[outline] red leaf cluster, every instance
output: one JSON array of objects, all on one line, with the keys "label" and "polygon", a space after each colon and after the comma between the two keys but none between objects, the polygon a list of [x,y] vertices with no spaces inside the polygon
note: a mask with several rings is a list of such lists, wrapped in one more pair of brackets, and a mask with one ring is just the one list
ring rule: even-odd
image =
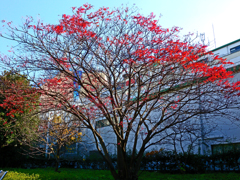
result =
[{"label": "red leaf cluster", "polygon": [[12,82],[8,80],[3,81],[5,82],[1,82],[4,84],[4,88],[1,88],[0,91],[1,96],[5,99],[3,101],[0,105],[3,109],[7,110],[7,113],[4,115],[11,117],[15,117],[16,114],[23,114],[26,109],[30,112],[37,107],[34,106],[36,106],[39,94],[38,90],[28,85],[27,86],[25,81],[22,81]]}]

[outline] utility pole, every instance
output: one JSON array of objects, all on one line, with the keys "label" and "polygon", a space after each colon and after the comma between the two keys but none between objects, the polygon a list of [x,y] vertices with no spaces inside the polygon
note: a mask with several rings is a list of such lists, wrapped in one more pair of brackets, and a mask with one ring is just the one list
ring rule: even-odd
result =
[{"label": "utility pole", "polygon": [[48,120],[47,124],[48,122],[47,127],[47,132],[46,145],[45,157],[47,158],[49,145],[49,135],[50,121],[50,112],[48,112]]},{"label": "utility pole", "polygon": [[[201,132],[201,142],[202,140],[201,145],[201,153],[202,155],[205,154],[204,135],[204,129],[203,120],[202,111],[201,96],[200,85],[198,81],[198,86],[199,102],[199,107],[200,117],[199,115],[200,120]],[[200,39],[201,39],[203,45],[205,45],[205,33],[201,33],[200,35]]]},{"label": "utility pole", "polygon": [[199,105],[200,117],[199,115],[200,119],[201,131],[201,154],[204,155],[205,153],[205,149],[204,134],[204,129],[203,120],[202,111],[201,98],[200,85],[198,89],[199,93],[198,91],[199,95]]},{"label": "utility pole", "polygon": [[216,41],[215,36],[214,27],[212,23],[213,34],[214,38],[214,43],[216,49]]}]

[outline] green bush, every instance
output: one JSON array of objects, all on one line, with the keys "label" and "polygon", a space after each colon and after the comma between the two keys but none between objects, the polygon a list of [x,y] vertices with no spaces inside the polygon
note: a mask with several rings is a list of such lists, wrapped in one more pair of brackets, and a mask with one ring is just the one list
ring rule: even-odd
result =
[{"label": "green bush", "polygon": [[232,171],[236,172],[240,172],[240,152],[230,152],[222,154],[210,155],[211,156],[205,155],[201,155],[190,153],[179,153],[177,154],[173,152],[169,151],[163,151],[159,152],[157,151],[153,151],[145,154],[142,161],[141,169],[148,170],[152,170],[167,173],[203,173],[216,171],[227,172]]},{"label": "green bush", "polygon": [[13,171],[8,172],[4,177],[4,180],[40,180],[40,178],[39,174],[33,174],[29,175],[28,173],[24,173]]},{"label": "green bush", "polygon": [[8,169],[9,172],[6,175],[3,180],[30,180],[80,180],[113,180],[110,171],[104,170],[84,170],[80,169],[60,168],[61,172],[59,173],[54,171],[54,168],[47,168],[41,169],[43,168],[39,168],[35,169]]}]

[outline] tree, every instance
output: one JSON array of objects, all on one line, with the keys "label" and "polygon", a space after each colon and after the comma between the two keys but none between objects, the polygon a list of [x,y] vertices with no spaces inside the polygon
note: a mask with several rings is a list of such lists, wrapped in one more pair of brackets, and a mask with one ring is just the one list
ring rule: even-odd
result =
[{"label": "tree", "polygon": [[72,121],[72,117],[69,117],[69,114],[65,114],[61,112],[48,112],[46,115],[54,118],[50,119],[47,116],[46,119],[42,119],[41,127],[40,131],[41,133],[40,137],[41,137],[40,141],[44,142],[46,145],[46,153],[53,154],[56,160],[55,171],[59,173],[58,169],[60,160],[60,156],[65,153],[65,150],[72,151],[71,147],[69,147],[70,145],[78,143],[81,139],[82,133],[77,127],[77,122]]},{"label": "tree", "polygon": [[36,106],[35,106],[39,98],[39,94],[37,93],[36,89],[30,86],[29,82],[24,75],[22,75],[13,71],[5,71],[0,78],[1,83],[0,90],[0,99],[1,97],[0,108],[1,115],[0,118],[0,125],[1,131],[0,136],[1,140],[0,147],[6,146],[12,143],[16,143],[19,144],[19,139],[23,140],[27,138],[33,140],[36,138],[31,132],[38,129],[39,121],[37,117],[31,114],[35,112]]},{"label": "tree", "polygon": [[[73,82],[67,79],[61,75],[57,75],[56,77],[43,80],[40,84],[38,82],[39,88],[34,88],[34,93],[41,94],[41,96],[38,96],[39,102],[34,102],[33,107],[35,109],[39,109],[34,111],[33,117],[37,116],[38,122],[33,128],[31,128],[32,124],[28,124],[33,131],[28,131],[29,136],[31,135],[35,139],[31,138],[17,139],[20,143],[28,147],[33,153],[28,152],[28,155],[45,155],[50,157],[54,157],[56,161],[56,166],[55,171],[60,172],[58,169],[60,161],[60,156],[64,154],[66,150],[71,151],[69,146],[80,142],[82,133],[79,128],[80,124],[72,114],[67,113],[67,109],[63,110],[60,108],[61,106],[58,101],[63,97],[69,100],[73,97],[72,93],[70,92],[73,88],[72,87]],[[16,101],[19,105],[29,103],[29,100],[24,97],[32,96],[31,92],[26,93],[24,90],[24,94],[18,94],[23,99]],[[13,92],[8,92],[9,97],[15,96],[15,91]],[[15,109],[14,113],[24,113],[19,109]],[[7,108],[11,107],[7,103],[3,105]],[[55,99],[58,95],[59,99],[57,100]],[[27,129],[23,128],[24,132]],[[11,104],[13,102],[7,102]]]},{"label": "tree", "polygon": [[[193,42],[188,35],[183,38],[178,37],[179,28],[166,29],[161,27],[153,14],[146,17],[138,14],[135,7],[130,9],[122,7],[111,11],[106,8],[101,8],[95,12],[91,12],[92,6],[84,3],[83,7],[73,9],[73,15],[63,15],[58,25],[43,24],[40,20],[35,24],[31,18],[27,19],[21,28],[15,28],[10,23],[6,24],[9,33],[1,36],[19,42],[18,51],[14,51],[15,57],[2,57],[2,62],[9,67],[13,66],[29,73],[29,79],[38,86],[50,106],[44,106],[54,110],[64,111],[75,116],[82,128],[88,129],[91,133],[97,149],[109,166],[114,179],[138,179],[141,160],[146,149],[166,139],[166,130],[169,136],[175,133],[170,130],[175,125],[191,122],[191,119],[204,113],[221,113],[221,110],[237,105],[237,100],[239,88],[239,82],[228,82],[232,74],[224,68],[224,64],[231,64],[224,59],[207,52],[207,47]],[[115,170],[107,148],[113,144],[117,151],[117,164],[118,172]],[[100,130],[97,122],[101,120],[110,127],[107,132]],[[198,109],[198,100],[204,95],[205,112]],[[130,159],[126,155],[127,147],[130,147],[132,153]],[[74,101],[72,93],[77,92],[78,98]],[[33,76],[30,72],[38,72],[37,76]],[[208,57],[208,62],[200,60]],[[55,87],[62,83],[61,89]],[[45,88],[44,83],[50,88]]]},{"label": "tree", "polygon": [[[53,154],[56,160],[56,167],[55,171],[58,172],[58,168],[61,154],[64,154],[65,150],[72,144],[79,142],[82,134],[72,116],[69,114],[64,113],[60,111],[54,111],[54,104],[52,100],[48,101],[44,95],[40,96],[41,91],[40,90],[30,86],[29,82],[25,76],[13,71],[5,71],[1,77],[1,87],[0,91],[1,97],[1,105],[0,103],[1,111],[1,147],[11,144],[28,146],[34,153],[27,152],[27,153],[40,155],[45,153],[50,155]],[[51,84],[55,79],[52,80],[48,80],[42,87],[47,89],[51,86],[51,91],[55,92],[63,87]],[[46,150],[41,148],[42,143],[46,144]],[[38,112],[39,104],[41,109],[41,115],[39,116]],[[44,104],[39,103],[39,97]],[[59,92],[64,94],[64,90]]]}]

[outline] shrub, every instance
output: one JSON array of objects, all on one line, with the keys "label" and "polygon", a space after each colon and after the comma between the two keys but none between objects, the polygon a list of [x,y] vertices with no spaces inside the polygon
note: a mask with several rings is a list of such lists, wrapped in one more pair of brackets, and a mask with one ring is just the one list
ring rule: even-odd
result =
[{"label": "shrub", "polygon": [[14,180],[12,179],[17,180],[40,180],[40,178],[39,174],[33,174],[29,175],[28,173],[24,173],[13,171],[8,172],[5,176],[4,179],[5,180]]}]

